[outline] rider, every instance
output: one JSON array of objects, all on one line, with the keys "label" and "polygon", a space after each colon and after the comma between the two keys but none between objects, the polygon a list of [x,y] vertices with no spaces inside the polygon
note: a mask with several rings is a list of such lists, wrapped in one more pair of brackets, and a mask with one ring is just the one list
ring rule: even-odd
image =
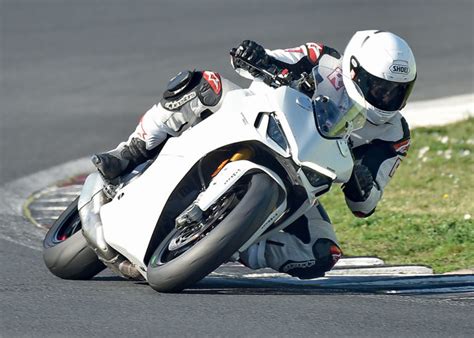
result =
[{"label": "rider", "polygon": [[[245,40],[235,50],[231,61],[234,68],[240,75],[251,79],[260,75],[249,63],[272,71],[292,74],[298,77],[302,72],[310,73],[313,67],[324,63],[356,82],[361,90],[368,108],[366,125],[353,133],[351,139],[355,163],[351,179],[343,185],[346,203],[356,217],[368,217],[373,213],[385,187],[407,153],[410,142],[410,133],[407,123],[399,111],[405,106],[416,79],[416,66],[413,54],[407,43],[395,34],[383,31],[368,30],[356,32],[347,45],[343,57],[337,50],[319,43],[308,43],[292,49],[266,50],[256,42]],[[93,155],[92,161],[104,178],[112,182],[148,159],[154,157],[169,136],[178,136],[184,131],[219,109],[227,92],[240,88],[217,73],[209,71],[183,71],[170,80],[161,100],[143,115],[137,127],[128,140],[109,152]],[[342,254],[332,225],[322,205],[318,203],[284,230],[261,242],[254,244],[240,255],[241,262],[253,269],[268,267],[301,278],[314,278],[322,276],[333,267]],[[329,80],[336,92],[345,87],[343,83]],[[350,84],[345,83],[347,94],[353,92]]]}]

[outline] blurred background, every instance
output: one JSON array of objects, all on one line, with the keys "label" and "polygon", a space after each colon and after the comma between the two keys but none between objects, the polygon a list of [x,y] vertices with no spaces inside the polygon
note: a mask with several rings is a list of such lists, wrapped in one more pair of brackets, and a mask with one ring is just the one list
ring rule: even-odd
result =
[{"label": "blurred background", "polygon": [[254,39],[270,49],[294,47],[309,41],[321,42],[342,51],[355,30],[376,29],[393,31],[406,39],[413,48],[418,64],[418,78],[412,99],[419,100],[472,92],[474,79],[473,0],[415,0],[393,1],[367,0],[310,1],[250,0],[229,1],[209,0],[198,1],[58,0],[0,0],[0,18],[0,179],[3,183],[61,163],[113,147],[131,132],[141,114],[158,100],[169,78],[182,69],[212,69],[241,85],[248,83],[233,72],[229,62],[228,51],[244,39]]}]

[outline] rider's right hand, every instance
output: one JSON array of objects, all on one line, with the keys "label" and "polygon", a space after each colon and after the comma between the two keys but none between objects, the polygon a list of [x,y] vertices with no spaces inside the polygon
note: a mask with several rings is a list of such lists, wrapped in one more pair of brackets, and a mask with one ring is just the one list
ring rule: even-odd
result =
[{"label": "rider's right hand", "polygon": [[270,57],[266,53],[264,48],[255,41],[248,40],[244,40],[233,52],[234,52],[232,57],[234,66],[237,68],[241,68],[246,70],[253,76],[258,76],[259,72],[254,68],[243,62],[240,61],[243,60],[252,65],[256,66],[260,68],[267,68],[270,64]]},{"label": "rider's right hand", "polygon": [[368,198],[375,183],[372,175],[369,169],[365,165],[361,164],[355,164],[353,168],[352,174],[348,182],[343,185],[342,189],[346,197],[355,202],[363,202]]}]

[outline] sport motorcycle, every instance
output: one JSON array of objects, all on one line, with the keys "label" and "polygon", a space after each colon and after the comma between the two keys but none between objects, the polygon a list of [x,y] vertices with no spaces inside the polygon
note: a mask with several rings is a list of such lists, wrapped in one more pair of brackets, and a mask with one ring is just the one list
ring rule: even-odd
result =
[{"label": "sport motorcycle", "polygon": [[311,208],[334,185],[349,181],[354,164],[349,139],[351,132],[362,127],[365,121],[365,109],[362,101],[351,99],[347,93],[334,100],[334,79],[342,81],[342,73],[339,68],[318,66],[296,78],[285,72],[272,72],[250,65],[261,74],[248,88],[229,91],[220,109],[178,137],[168,139],[159,154],[152,160],[140,165],[114,185],[105,182],[99,173],[92,173],[87,177],[80,195],[61,215],[46,234],[43,255],[46,266],[54,275],[66,279],[90,279],[107,267],[122,277],[134,280],[145,280],[154,289],[160,292],[178,292],[198,282],[225,262],[236,259],[252,244],[265,239],[289,225]]}]

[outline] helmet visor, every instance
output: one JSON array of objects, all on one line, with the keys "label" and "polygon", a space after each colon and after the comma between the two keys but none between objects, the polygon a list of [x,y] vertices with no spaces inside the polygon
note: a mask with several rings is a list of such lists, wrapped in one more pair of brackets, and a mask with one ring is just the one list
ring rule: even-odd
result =
[{"label": "helmet visor", "polygon": [[406,102],[412,91],[416,78],[410,82],[403,83],[386,80],[375,76],[366,71],[362,66],[354,67],[350,66],[355,75],[353,79],[358,85],[362,92],[367,102],[376,108],[386,111],[394,111],[399,110],[405,106]]}]

